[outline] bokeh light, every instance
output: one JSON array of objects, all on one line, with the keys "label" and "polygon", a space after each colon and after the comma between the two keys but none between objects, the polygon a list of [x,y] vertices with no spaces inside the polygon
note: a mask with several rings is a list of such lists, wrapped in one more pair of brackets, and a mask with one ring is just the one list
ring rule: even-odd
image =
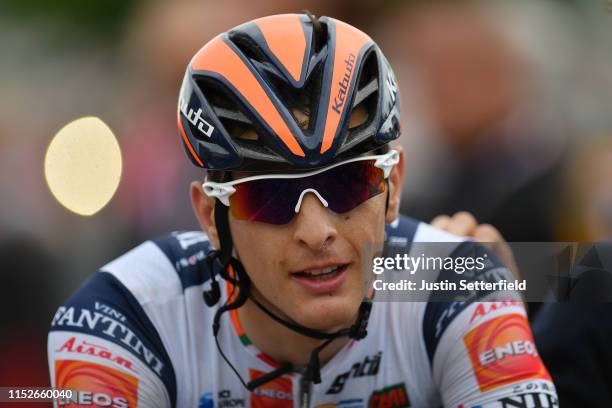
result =
[{"label": "bokeh light", "polygon": [[118,142],[110,128],[100,119],[96,117],[85,117],[73,121],[62,128],[54,137],[49,145],[45,158],[44,170],[47,184],[51,192],[58,202],[69,210],[80,215],[89,216],[98,212],[111,200],[120,182],[122,166],[121,152]]}]

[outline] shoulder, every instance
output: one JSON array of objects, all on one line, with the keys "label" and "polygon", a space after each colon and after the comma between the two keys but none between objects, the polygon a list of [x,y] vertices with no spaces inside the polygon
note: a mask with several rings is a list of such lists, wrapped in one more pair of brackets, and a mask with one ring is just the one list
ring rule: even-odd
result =
[{"label": "shoulder", "polygon": [[144,243],[111,262],[100,268],[101,271],[108,272],[116,278],[138,298],[141,304],[155,299],[159,300],[172,296],[180,295],[183,291],[191,286],[199,285],[209,279],[210,275],[206,267],[205,259],[210,249],[210,244],[207,236],[203,232],[190,231],[186,232],[175,232]]},{"label": "shoulder", "polygon": [[[99,269],[57,310],[51,324],[48,345],[52,380],[57,383],[58,363],[86,358],[89,364],[101,364],[108,368],[123,370],[130,374],[140,373],[139,381],[146,380],[163,384],[170,402],[176,399],[176,376],[172,353],[181,337],[172,327],[176,321],[184,318],[186,297],[189,288],[201,285],[209,278],[205,258],[210,249],[207,236],[200,232],[179,232],[145,242]],[[102,356],[95,355],[96,348],[92,344],[105,351]],[[113,359],[104,358],[111,355],[109,350],[113,350]],[[83,350],[88,350],[86,357]]]},{"label": "shoulder", "polygon": [[[121,324],[123,314],[113,309],[118,309],[148,318],[144,319],[138,318],[137,321],[142,323],[155,317],[154,312],[158,305],[166,305],[179,298],[191,287],[204,284],[210,277],[205,260],[210,248],[207,236],[200,232],[176,232],[153,240],[147,241],[100,268],[59,308],[52,322],[52,330],[68,325],[81,330],[90,329],[106,319],[90,320],[86,316],[104,315],[103,317],[118,320]],[[86,326],[87,321],[94,323]]]},{"label": "shoulder", "polygon": [[[407,217],[401,217],[392,224],[387,227],[387,256],[397,253],[404,253],[416,257],[426,257],[441,260],[443,264],[454,265],[449,268],[445,266],[434,270],[427,269],[428,275],[423,277],[438,282],[472,282],[479,281],[495,283],[504,280],[512,281],[512,275],[493,252],[473,241],[436,228],[426,223]],[[456,291],[433,291],[427,294],[426,303],[422,303],[422,330],[424,341],[430,361],[433,359],[442,336],[457,318],[469,314],[472,310],[471,306],[483,301],[495,300],[499,297],[495,290],[466,292]],[[465,259],[482,260],[482,267],[470,269],[463,268]],[[516,294],[506,293],[502,296],[511,300],[521,298]]]}]

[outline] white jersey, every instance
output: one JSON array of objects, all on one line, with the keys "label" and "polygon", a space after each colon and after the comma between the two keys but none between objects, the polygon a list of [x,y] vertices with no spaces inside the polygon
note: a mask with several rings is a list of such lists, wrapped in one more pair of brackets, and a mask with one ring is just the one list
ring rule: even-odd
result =
[{"label": "white jersey", "polygon": [[[57,406],[143,407],[299,407],[301,373],[289,373],[249,393],[217,350],[211,328],[217,306],[210,308],[203,303],[202,293],[210,282],[204,259],[210,247],[206,235],[200,232],[183,232],[146,242],[97,271],[54,315],[48,341],[48,352],[52,385],[57,388],[76,390],[71,398],[58,401]],[[518,301],[482,302],[476,299],[442,302],[388,302],[374,301],[368,325],[368,335],[360,341],[351,340],[321,368],[321,383],[312,386],[311,406],[320,408],[395,407],[445,407],[462,408],[485,407],[558,407],[553,384],[537,353],[522,303]],[[227,357],[247,381],[274,370],[279,365],[257,349],[243,330],[237,312],[223,314],[219,340]],[[387,242],[417,242],[458,241],[450,257],[459,257],[467,247],[477,245],[407,218],[402,218],[387,228]],[[505,275],[510,273],[495,260],[487,267]],[[222,284],[222,300],[226,298],[227,288]]]}]

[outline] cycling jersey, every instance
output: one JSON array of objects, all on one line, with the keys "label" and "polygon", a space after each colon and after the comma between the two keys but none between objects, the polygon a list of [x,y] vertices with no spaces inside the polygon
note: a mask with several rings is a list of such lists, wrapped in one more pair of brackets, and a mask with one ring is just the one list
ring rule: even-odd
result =
[{"label": "cycling jersey", "polygon": [[[183,232],[148,241],[101,268],[55,313],[48,341],[48,350],[51,378],[53,387],[77,390],[71,398],[60,400],[55,406],[163,407],[298,407],[302,372],[292,372],[249,392],[217,351],[211,327],[217,306],[209,308],[202,301],[202,292],[210,283],[205,258],[210,248],[207,236],[200,232]],[[519,300],[489,301],[477,297],[453,301],[435,302],[390,302],[374,301],[368,325],[368,335],[360,341],[351,340],[321,368],[321,383],[312,386],[311,406],[321,408],[348,407],[557,407],[556,391],[535,347],[523,305]],[[242,328],[238,312],[223,314],[218,338],[225,353],[243,378],[251,380],[278,367],[277,363],[257,349]],[[456,242],[448,256],[461,257],[475,244],[408,218],[401,218],[386,228],[387,242],[411,244],[417,242]],[[492,276],[511,278],[509,273],[491,253],[485,272],[497,271]],[[221,305],[228,295],[228,287],[222,285]]]}]

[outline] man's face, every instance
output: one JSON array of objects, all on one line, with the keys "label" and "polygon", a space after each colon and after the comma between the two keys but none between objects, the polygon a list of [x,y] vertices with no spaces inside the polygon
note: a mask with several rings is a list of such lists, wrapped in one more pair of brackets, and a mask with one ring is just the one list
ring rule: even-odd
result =
[{"label": "man's face", "polygon": [[[280,225],[234,219],[229,211],[229,220],[234,246],[235,255],[243,264],[252,282],[252,295],[278,315],[313,329],[331,331],[350,326],[355,320],[360,303],[370,288],[372,257],[382,249],[385,224],[397,218],[403,178],[403,150],[398,146],[401,155],[400,163],[394,167],[387,181],[387,191],[371,198],[347,213],[338,214],[325,207],[313,192],[306,193],[297,214],[288,224]],[[219,244],[214,218],[215,199],[205,196],[200,182],[193,182],[191,189],[193,206],[198,219],[217,249]],[[385,213],[387,194],[389,194],[388,209]],[[325,198],[325,191],[320,191],[321,195]]]},{"label": "man's face", "polygon": [[[368,291],[373,249],[380,249],[384,238],[386,192],[370,199],[347,213],[337,214],[327,209],[313,193],[306,193],[299,212],[289,224],[279,226],[258,222],[236,220],[230,214],[230,226],[237,256],[242,262],[253,284],[254,294],[259,299],[264,301],[278,313],[302,325],[321,330],[329,330],[347,327],[354,321],[360,302]],[[333,268],[335,272],[324,273]]]}]

